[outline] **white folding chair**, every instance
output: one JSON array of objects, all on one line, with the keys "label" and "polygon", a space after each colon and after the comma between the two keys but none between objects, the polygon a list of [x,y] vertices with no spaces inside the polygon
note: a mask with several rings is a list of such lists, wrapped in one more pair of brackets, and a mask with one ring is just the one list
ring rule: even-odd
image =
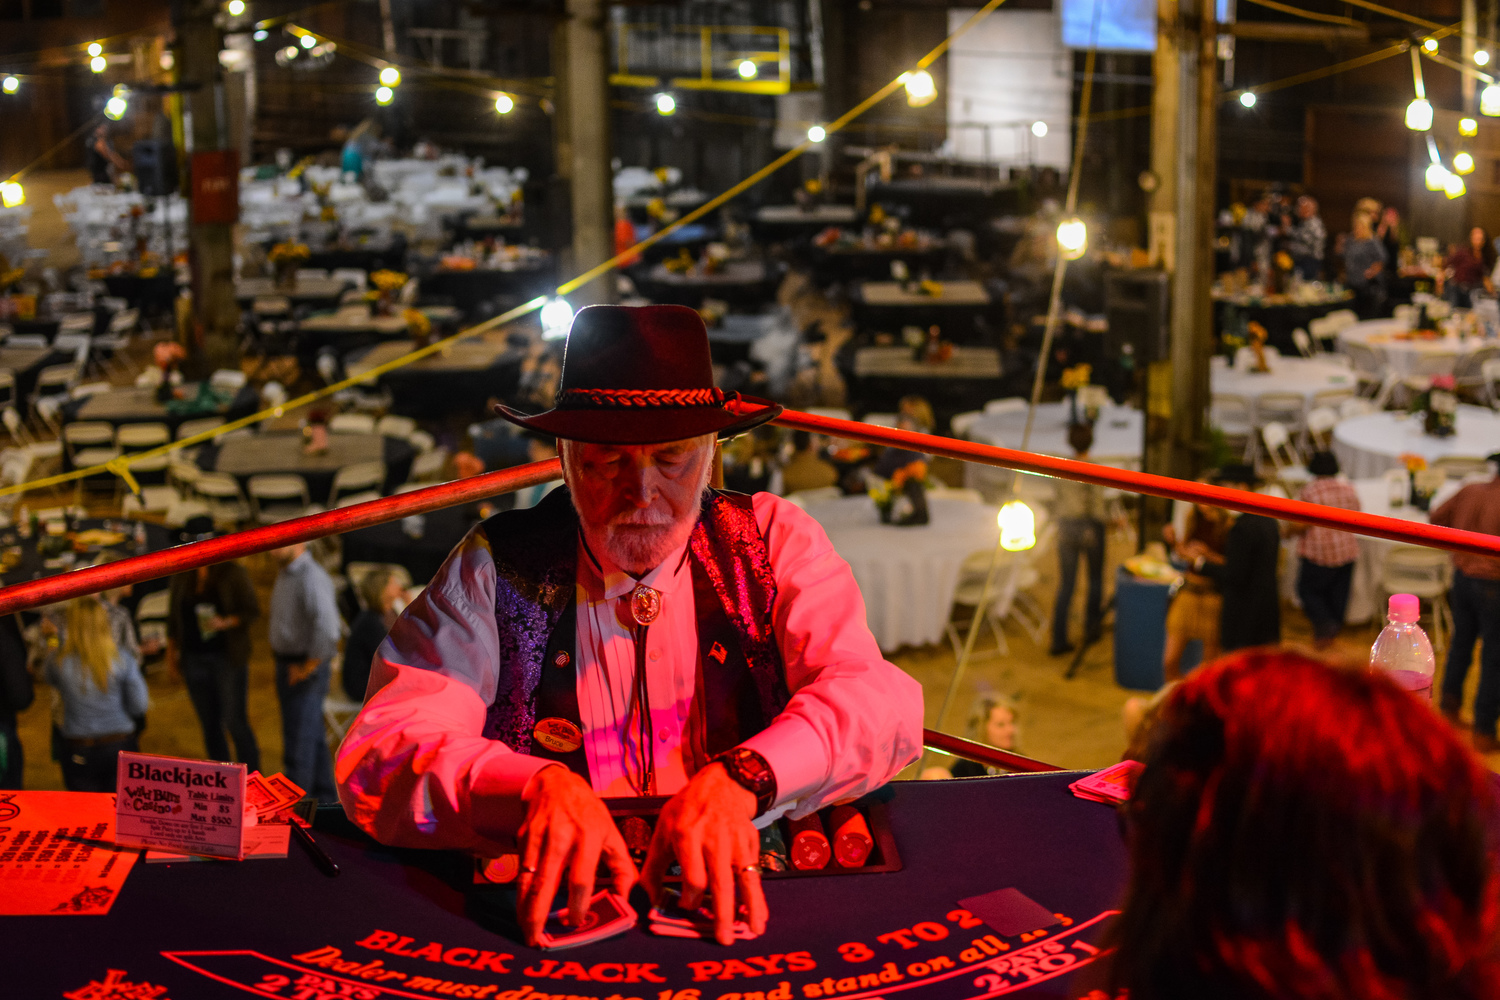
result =
[{"label": "white folding chair", "polygon": [[373,461],[352,464],[338,469],[334,476],[328,502],[335,505],[343,495],[380,489],[386,477],[386,468],[382,461]]},{"label": "white folding chair", "polygon": [[1327,450],[1331,445],[1331,434],[1340,419],[1339,413],[1331,407],[1316,407],[1307,414],[1306,429],[1308,442],[1314,450]]},{"label": "white folding chair", "polygon": [[334,416],[329,420],[328,427],[330,433],[339,434],[371,434],[375,433],[376,422],[373,416],[367,414],[353,413],[342,413]]},{"label": "white folding chair", "polygon": [[1312,339],[1307,330],[1299,327],[1292,330],[1292,340],[1299,354],[1305,358],[1311,358],[1314,354]]},{"label": "white folding chair", "polygon": [[1266,391],[1257,396],[1255,402],[1256,419],[1258,423],[1277,422],[1285,425],[1290,433],[1297,434],[1304,428],[1307,398],[1303,393],[1276,391]]},{"label": "white folding chair", "polygon": [[428,484],[441,478],[446,470],[448,458],[448,451],[442,447],[417,455],[412,464],[409,474],[409,480]]},{"label": "white folding chair", "polygon": [[1242,442],[1240,450],[1245,460],[1249,461],[1255,450],[1253,411],[1248,397],[1239,394],[1213,393],[1211,399],[1209,421],[1211,426],[1218,429],[1231,442]]},{"label": "white folding chair", "polygon": [[1452,615],[1446,597],[1452,583],[1452,560],[1446,552],[1417,546],[1398,545],[1387,551],[1381,571],[1380,589],[1386,594],[1411,593],[1430,606],[1433,625],[1431,634],[1436,658],[1442,663],[1446,642],[1446,634],[1452,632]]},{"label": "white folding chair", "polygon": [[395,415],[385,415],[380,418],[375,426],[375,431],[383,436],[407,439],[417,430],[416,421],[407,417]]},{"label": "white folding chair", "polygon": [[963,439],[967,439],[974,424],[984,416],[983,411],[970,411],[958,414],[950,418],[950,428],[954,437]]},{"label": "white folding chair", "polygon": [[1275,477],[1285,488],[1289,494],[1295,495],[1298,489],[1311,478],[1286,426],[1275,420],[1261,425],[1260,434],[1265,454],[1274,469]]},{"label": "white folding chair", "polygon": [[224,425],[225,419],[218,417],[207,417],[183,421],[178,427],[176,434],[176,440],[183,440]]},{"label": "white folding chair", "polygon": [[250,477],[246,490],[248,494],[254,519],[261,524],[277,523],[310,513],[311,502],[306,482],[301,476],[288,474],[264,474]]},{"label": "white folding chair", "polygon": [[194,493],[206,504],[215,523],[236,526],[250,518],[250,508],[236,478],[222,473],[203,472],[193,484]]}]

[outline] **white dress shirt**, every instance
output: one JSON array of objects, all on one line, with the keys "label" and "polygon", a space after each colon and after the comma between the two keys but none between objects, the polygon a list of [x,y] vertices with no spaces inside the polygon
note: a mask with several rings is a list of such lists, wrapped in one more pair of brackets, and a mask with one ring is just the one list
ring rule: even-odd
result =
[{"label": "white dress shirt", "polygon": [[[475,530],[456,548],[432,582],[402,615],[372,662],[370,695],[339,749],[336,770],[341,799],[350,817],[384,844],[497,853],[509,849],[526,812],[520,795],[533,773],[556,762],[523,754],[481,735],[498,683],[499,642],[495,611],[495,566],[483,531]],[[767,728],[741,743],[765,757],[777,778],[777,802],[758,822],[787,813],[799,817],[828,804],[862,795],[891,779],[921,751],[922,695],[920,685],[883,658],[866,624],[864,602],[846,562],[835,553],[821,527],[800,508],[768,493],[753,497],[754,516],[768,549],[777,591],[772,620],[792,699]],[[635,655],[633,631],[616,616],[636,581],[603,560],[597,566],[579,543],[576,648],[577,693],[591,780],[601,795],[637,795],[631,710]],[[684,759],[684,745],[692,745],[698,649],[690,565],[679,553],[640,581],[662,592],[662,613],[646,632],[649,686],[658,793],[671,794],[690,778],[696,762]]]}]

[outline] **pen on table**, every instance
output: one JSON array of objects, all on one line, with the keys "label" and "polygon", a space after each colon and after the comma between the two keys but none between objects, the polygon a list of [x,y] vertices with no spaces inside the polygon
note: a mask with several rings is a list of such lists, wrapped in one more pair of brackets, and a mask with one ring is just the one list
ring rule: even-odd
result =
[{"label": "pen on table", "polygon": [[339,866],[317,843],[311,834],[308,823],[299,816],[289,813],[292,831],[297,837],[314,861],[318,868],[330,877],[337,877],[340,873]]}]

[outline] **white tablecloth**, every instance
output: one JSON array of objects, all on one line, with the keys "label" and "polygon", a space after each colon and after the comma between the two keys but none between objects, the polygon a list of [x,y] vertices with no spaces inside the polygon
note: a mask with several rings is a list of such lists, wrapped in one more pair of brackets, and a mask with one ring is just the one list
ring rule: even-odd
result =
[{"label": "white tablecloth", "polygon": [[1211,388],[1213,393],[1244,396],[1250,400],[1253,412],[1255,400],[1261,393],[1274,392],[1298,393],[1305,397],[1307,408],[1312,409],[1317,392],[1333,390],[1355,390],[1357,380],[1348,365],[1341,360],[1281,356],[1267,351],[1267,359],[1271,372],[1257,374],[1242,369],[1230,368],[1222,357],[1215,356],[1211,363]]},{"label": "white tablecloth", "polygon": [[[1103,464],[1139,467],[1143,445],[1143,418],[1140,411],[1118,406],[1103,408],[1094,426],[1094,443],[1090,455],[1091,460]],[[1071,458],[1073,454],[1067,440],[1067,431],[1071,418],[1069,402],[1063,401],[1038,405],[1028,450],[1042,454]],[[1025,410],[983,416],[972,425],[969,435],[972,441],[1003,447],[1020,448],[1026,423]]]},{"label": "white tablecloth", "polygon": [[1383,412],[1344,420],[1335,427],[1333,446],[1343,472],[1352,479],[1374,478],[1400,465],[1398,457],[1404,453],[1419,454],[1430,462],[1447,456],[1484,457],[1500,450],[1500,414],[1481,407],[1463,405],[1458,408],[1455,435],[1443,438],[1425,435],[1421,417],[1393,412]]},{"label": "white tablecloth", "polygon": [[866,496],[853,496],[809,504],[808,511],[825,529],[836,551],[849,563],[865,600],[868,624],[882,650],[891,651],[907,645],[921,645],[942,642],[963,561],[973,552],[993,550],[998,532],[995,507],[967,501],[934,497],[928,499],[931,522],[923,526],[897,527],[880,523],[874,503]]},{"label": "white tablecloth", "polygon": [[1338,335],[1341,340],[1364,344],[1374,350],[1389,371],[1403,378],[1417,373],[1420,367],[1426,375],[1452,374],[1454,364],[1443,364],[1435,371],[1430,355],[1452,355],[1459,357],[1473,353],[1483,347],[1493,345],[1495,341],[1476,338],[1460,338],[1452,335],[1432,340],[1393,340],[1393,334],[1406,332],[1410,327],[1403,321],[1387,319],[1361,322],[1345,327]]}]

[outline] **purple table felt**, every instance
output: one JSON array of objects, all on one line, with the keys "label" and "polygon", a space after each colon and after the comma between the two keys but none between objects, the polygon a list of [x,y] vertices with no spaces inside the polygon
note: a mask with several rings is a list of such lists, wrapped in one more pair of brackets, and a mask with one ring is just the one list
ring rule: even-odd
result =
[{"label": "purple table felt", "polygon": [[[339,878],[325,877],[296,842],[284,860],[136,865],[107,917],[10,917],[5,924],[9,954],[28,957],[10,971],[17,996],[57,996],[115,979],[164,988],[163,995],[211,1000],[246,996],[363,998],[453,996],[509,1000],[655,1000],[693,989],[704,999],[978,1000],[1015,993],[1031,998],[1075,996],[1089,988],[1105,927],[1123,889],[1126,857],[1113,809],[1072,797],[1067,788],[1077,772],[891,785],[888,809],[905,868],[891,873],[768,881],[765,887],[772,920],[764,937],[725,948],[711,942],[649,936],[642,924],[619,937],[565,951],[541,952],[519,944],[511,927],[514,896],[508,887],[472,887],[472,867],[462,854],[381,848],[354,831],[337,809],[319,812],[315,837],[343,870]],[[1055,925],[1004,937],[960,907],[959,900],[1013,887],[1056,917]],[[649,905],[639,889],[630,900],[643,918]]]}]

